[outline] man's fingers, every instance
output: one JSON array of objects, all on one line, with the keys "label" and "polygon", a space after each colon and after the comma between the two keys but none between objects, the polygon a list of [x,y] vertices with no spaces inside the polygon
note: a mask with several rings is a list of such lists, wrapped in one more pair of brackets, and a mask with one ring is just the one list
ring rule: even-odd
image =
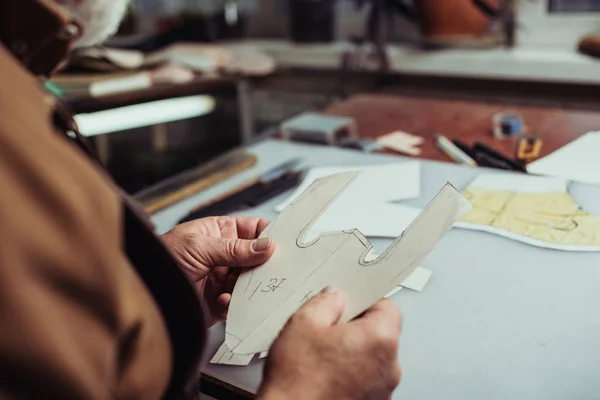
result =
[{"label": "man's fingers", "polygon": [[319,326],[331,326],[336,324],[343,314],[345,306],[345,299],[343,293],[336,288],[331,287],[327,287],[311,299],[296,312],[292,317],[291,323],[307,324],[311,324]]},{"label": "man's fingers", "polygon": [[239,273],[236,271],[231,271],[227,277],[227,278],[224,285],[224,293],[232,293],[238,278],[239,278]]},{"label": "man's fingers", "polygon": [[270,221],[264,218],[260,218],[257,225],[256,234],[258,236],[261,234],[270,223]]},{"label": "man's fingers", "polygon": [[205,257],[211,266],[246,267],[252,267],[260,265],[267,261],[272,255],[275,249],[273,241],[269,238],[262,238],[253,240],[204,237],[199,242],[201,247],[202,257]]},{"label": "man's fingers", "polygon": [[244,217],[240,216],[238,217],[232,217],[235,221],[237,232],[238,237],[244,239],[249,239],[249,240],[257,238],[270,222],[266,219],[261,217]]},{"label": "man's fingers", "polygon": [[364,324],[370,326],[377,326],[394,337],[398,337],[399,336],[402,324],[402,316],[398,307],[391,301],[387,299],[383,299],[367,310],[360,317],[353,321],[353,323],[360,324]]},{"label": "man's fingers", "polygon": [[231,294],[223,293],[216,299],[213,308],[213,312],[216,319],[222,320],[226,320],[229,307],[231,300]]},{"label": "man's fingers", "polygon": [[215,284],[224,285],[230,273],[230,268],[225,266],[219,266],[211,269],[210,276],[213,281]]}]

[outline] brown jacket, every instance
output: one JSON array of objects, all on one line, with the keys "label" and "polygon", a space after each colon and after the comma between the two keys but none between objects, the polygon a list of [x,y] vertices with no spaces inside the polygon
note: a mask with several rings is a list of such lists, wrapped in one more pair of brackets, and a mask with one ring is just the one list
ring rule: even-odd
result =
[{"label": "brown jacket", "polygon": [[191,286],[168,252],[150,230],[134,206],[114,188],[107,176],[58,130],[75,129],[72,121],[55,111],[36,76],[49,73],[63,58],[78,35],[78,24],[51,0],[0,0],[0,399],[182,399],[195,397],[199,361],[205,333],[205,326],[199,301]]}]

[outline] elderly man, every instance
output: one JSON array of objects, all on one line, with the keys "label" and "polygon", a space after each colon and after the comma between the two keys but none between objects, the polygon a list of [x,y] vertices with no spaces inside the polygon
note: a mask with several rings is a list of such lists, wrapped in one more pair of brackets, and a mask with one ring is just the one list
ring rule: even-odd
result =
[{"label": "elderly man", "polygon": [[[234,269],[261,265],[275,252],[275,242],[256,238],[268,222],[258,218],[211,218],[182,225],[157,239],[142,212],[114,187],[77,134],[76,127],[57,102],[42,92],[41,78],[51,73],[73,46],[92,45],[113,33],[126,7],[126,0],[0,0],[0,295],[0,399],[190,399],[195,397],[206,327],[225,318],[236,277]],[[381,301],[354,322],[337,324],[344,307],[344,295],[334,288],[326,288],[292,317],[271,349],[259,395],[260,399],[387,399],[400,380],[400,369],[396,359],[401,315],[391,302]]]}]

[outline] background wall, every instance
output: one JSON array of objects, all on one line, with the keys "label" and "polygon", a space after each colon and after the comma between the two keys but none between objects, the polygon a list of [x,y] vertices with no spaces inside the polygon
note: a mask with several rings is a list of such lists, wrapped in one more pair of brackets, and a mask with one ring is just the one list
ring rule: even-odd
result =
[{"label": "background wall", "polygon": [[[260,5],[250,22],[249,33],[252,37],[265,38],[280,38],[287,37],[288,24],[284,5],[287,0],[260,0]],[[336,33],[339,40],[348,39],[352,37],[363,36],[365,32],[365,24],[368,8],[357,9],[353,1],[347,0],[338,0],[337,7],[337,20]],[[392,38],[397,41],[417,40],[418,36],[418,32],[414,25],[402,18],[396,18],[394,30],[392,33]]]},{"label": "background wall", "polygon": [[[600,13],[596,12],[574,13],[549,13],[549,0],[516,0],[520,28],[517,34],[518,42],[518,47],[529,48],[572,48],[583,34],[600,29]],[[281,0],[261,0],[250,22],[250,33],[252,37],[271,38],[282,38],[287,37],[287,18],[280,4]],[[352,3],[346,0],[340,0],[338,7],[337,37],[341,40],[354,36],[364,35],[365,17],[366,10],[356,10]],[[414,25],[398,16],[391,39],[398,42],[414,41],[418,39],[418,32]]]}]

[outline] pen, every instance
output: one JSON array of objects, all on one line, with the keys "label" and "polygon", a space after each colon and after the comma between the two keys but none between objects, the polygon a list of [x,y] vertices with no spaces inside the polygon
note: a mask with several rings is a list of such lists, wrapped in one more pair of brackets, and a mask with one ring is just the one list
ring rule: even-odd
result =
[{"label": "pen", "polygon": [[507,157],[495,150],[483,144],[484,143],[477,142],[474,146],[474,150],[478,152],[482,152],[487,154],[496,159],[501,161],[511,167],[510,169],[522,172],[526,172],[525,167],[521,163],[517,161]]},{"label": "pen", "polygon": [[455,161],[459,163],[468,165],[473,167],[477,167],[477,163],[471,157],[445,137],[439,134],[435,139],[436,144],[439,149],[450,158]]},{"label": "pen", "polygon": [[506,170],[514,170],[513,166],[502,159],[494,157],[488,153],[481,150],[477,151],[465,144],[457,140],[453,140],[454,144],[468,155],[475,160],[478,166]]},{"label": "pen", "polygon": [[509,164],[502,160],[495,158],[488,154],[483,152],[477,153],[477,159],[479,166],[505,170],[510,171],[514,171],[514,168]]},{"label": "pen", "polygon": [[477,158],[477,153],[469,146],[462,142],[458,140],[452,140],[452,141],[456,146],[470,157],[479,165],[479,162]]}]

